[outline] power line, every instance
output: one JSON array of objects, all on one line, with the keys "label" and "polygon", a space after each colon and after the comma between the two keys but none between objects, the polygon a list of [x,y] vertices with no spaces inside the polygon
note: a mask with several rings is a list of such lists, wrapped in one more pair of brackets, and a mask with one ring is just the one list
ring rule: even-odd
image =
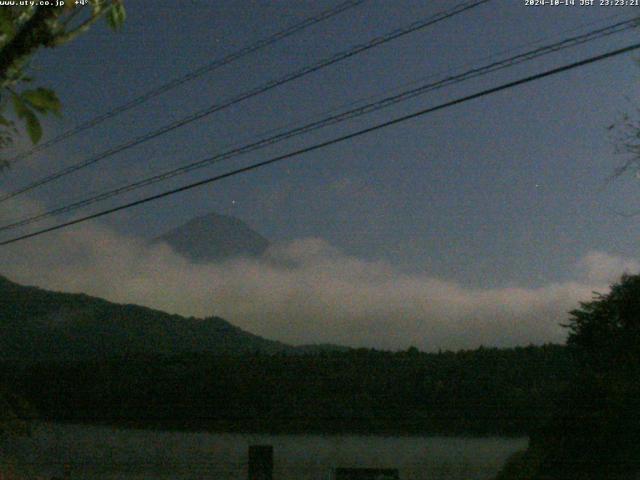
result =
[{"label": "power line", "polygon": [[0,196],[0,202],[4,201],[77,171],[106,158],[153,139],[243,101],[266,92],[272,89],[352,57],[368,50],[457,15],[488,2],[492,0],[473,0],[464,2],[449,10],[435,14],[427,18],[373,39],[366,43],[341,52],[321,61],[279,78],[268,82],[258,87],[238,95],[221,104],[215,104],[188,116],[130,140],[81,162],[44,177],[21,188]]},{"label": "power line", "polygon": [[160,193],[76,219],[0,242],[0,246],[3,246],[107,215],[179,193],[227,178],[254,170],[339,143],[426,115],[441,110],[521,85],[600,61],[640,49],[640,42],[632,45],[549,70],[513,81],[469,95],[387,121],[344,135],[278,156],[222,174],[211,177]]},{"label": "power line", "polygon": [[227,151],[217,155],[170,170],[152,176],[54,209],[1,226],[0,232],[31,224],[45,218],[66,213],[104,200],[190,172],[197,169],[278,143],[284,140],[383,109],[437,89],[456,84],[479,76],[488,74],[568,48],[628,30],[636,26],[636,18],[616,23],[599,29],[575,36],[544,46],[455,75],[451,75],[435,82],[422,85],[382,99],[307,124]]},{"label": "power line", "polygon": [[49,140],[38,145],[28,151],[11,158],[9,162],[19,161],[69,138],[94,127],[105,121],[134,108],[148,101],[177,87],[248,55],[254,53],[295,34],[307,28],[362,4],[366,0],[350,0],[339,4],[333,8],[322,12],[317,15],[307,18],[300,22],[238,50],[169,81],[147,92],[104,113],[79,124]]}]

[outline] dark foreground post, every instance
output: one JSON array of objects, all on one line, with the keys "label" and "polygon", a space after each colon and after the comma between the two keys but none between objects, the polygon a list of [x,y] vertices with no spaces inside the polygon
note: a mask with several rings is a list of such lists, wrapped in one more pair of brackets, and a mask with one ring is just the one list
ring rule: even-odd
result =
[{"label": "dark foreground post", "polygon": [[269,445],[254,445],[249,447],[249,455],[248,480],[273,480],[273,446]]}]

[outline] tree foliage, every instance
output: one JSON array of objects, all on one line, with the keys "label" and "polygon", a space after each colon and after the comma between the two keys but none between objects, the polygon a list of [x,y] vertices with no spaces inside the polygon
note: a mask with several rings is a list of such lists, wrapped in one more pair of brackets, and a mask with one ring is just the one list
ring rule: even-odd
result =
[{"label": "tree foliage", "polygon": [[501,479],[620,479],[638,478],[640,471],[640,381],[640,275],[626,275],[605,294],[596,294],[591,302],[582,303],[579,308],[570,312],[568,344],[574,367],[569,384],[555,400],[555,412],[546,426],[532,435],[529,450],[506,466]]},{"label": "tree foliage", "polygon": [[336,432],[450,434],[523,434],[548,417],[553,392],[559,388],[570,368],[565,347],[551,345],[500,350],[487,348],[472,351],[425,353],[416,350],[386,352],[364,349],[303,354],[298,353],[218,355],[198,353],[167,356],[144,354],[79,362],[39,362],[30,366],[0,365],[0,370],[37,409],[42,416],[54,420],[94,422],[173,428],[277,432]]},{"label": "tree foliage", "polygon": [[[61,103],[54,91],[43,87],[31,87],[35,80],[27,74],[30,58],[39,48],[53,48],[69,42],[84,32],[101,17],[105,17],[109,25],[115,30],[121,27],[126,17],[122,0],[89,0],[86,6],[77,5],[70,0],[58,7],[37,5],[19,6],[5,6],[0,9],[0,152],[5,152],[13,143],[19,132],[18,126],[23,126],[32,143],[38,143],[42,136],[41,116],[51,113],[60,115]],[[8,166],[6,155],[0,155],[0,168]]]},{"label": "tree foliage", "polygon": [[624,275],[620,282],[612,286],[610,291],[607,295],[595,294],[594,301],[582,303],[580,308],[570,312],[568,344],[580,357],[584,363],[583,367],[593,374],[609,376],[632,370],[637,371],[640,359],[640,275]]},{"label": "tree foliage", "polygon": [[615,178],[640,167],[640,109],[635,108],[630,112],[626,112],[621,115],[618,120],[611,124],[608,128],[615,148],[615,153],[625,156],[625,161],[615,169],[614,176]]},{"label": "tree foliage", "polygon": [[[34,85],[35,81],[28,74],[29,63],[34,53],[41,48],[54,48],[70,41],[84,32],[101,17],[105,17],[112,28],[116,30],[120,28],[126,17],[122,0],[89,0],[84,8],[69,0],[57,7],[40,5],[35,2],[23,2],[29,5],[1,6],[0,11],[0,171],[9,164],[6,153],[20,133],[19,126],[23,126],[31,142],[35,144],[40,141],[43,133],[40,117],[51,113],[59,115],[61,111],[61,103],[54,90]],[[26,424],[20,419],[25,416],[26,407],[10,388],[0,389],[0,434],[25,432]]]}]

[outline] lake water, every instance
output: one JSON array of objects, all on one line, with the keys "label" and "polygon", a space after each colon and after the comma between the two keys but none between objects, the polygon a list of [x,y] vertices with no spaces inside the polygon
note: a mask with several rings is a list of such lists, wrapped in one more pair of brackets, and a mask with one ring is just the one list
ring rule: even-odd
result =
[{"label": "lake water", "polygon": [[267,444],[274,446],[274,480],[317,480],[331,479],[335,467],[359,467],[398,468],[402,480],[463,480],[490,479],[499,469],[509,455],[527,446],[526,438],[401,437],[393,436],[331,435],[275,435],[172,432],[72,425],[45,424],[36,428],[31,438],[3,445],[3,456],[20,462],[34,473],[48,479],[52,476],[62,476],[64,463],[71,463],[71,478],[103,480],[190,479],[243,480],[247,478],[247,453],[249,445]]}]

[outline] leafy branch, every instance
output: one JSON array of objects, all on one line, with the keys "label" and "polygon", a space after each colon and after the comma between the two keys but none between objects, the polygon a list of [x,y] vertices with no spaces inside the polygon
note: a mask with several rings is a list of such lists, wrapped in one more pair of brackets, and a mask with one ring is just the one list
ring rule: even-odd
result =
[{"label": "leafy branch", "polygon": [[[40,48],[53,48],[71,41],[85,32],[101,18],[105,18],[109,26],[114,30],[120,30],[126,18],[126,12],[122,0],[89,0],[88,6],[75,6],[71,4],[59,7],[43,6],[14,6],[0,9],[0,152],[4,151],[14,143],[14,139],[19,135],[18,125],[23,125],[32,144],[38,143],[42,137],[41,117],[50,113],[61,115],[61,102],[53,90],[41,87],[24,90],[20,87],[33,81],[26,74],[30,58]],[[0,169],[9,166],[0,153]]]}]

